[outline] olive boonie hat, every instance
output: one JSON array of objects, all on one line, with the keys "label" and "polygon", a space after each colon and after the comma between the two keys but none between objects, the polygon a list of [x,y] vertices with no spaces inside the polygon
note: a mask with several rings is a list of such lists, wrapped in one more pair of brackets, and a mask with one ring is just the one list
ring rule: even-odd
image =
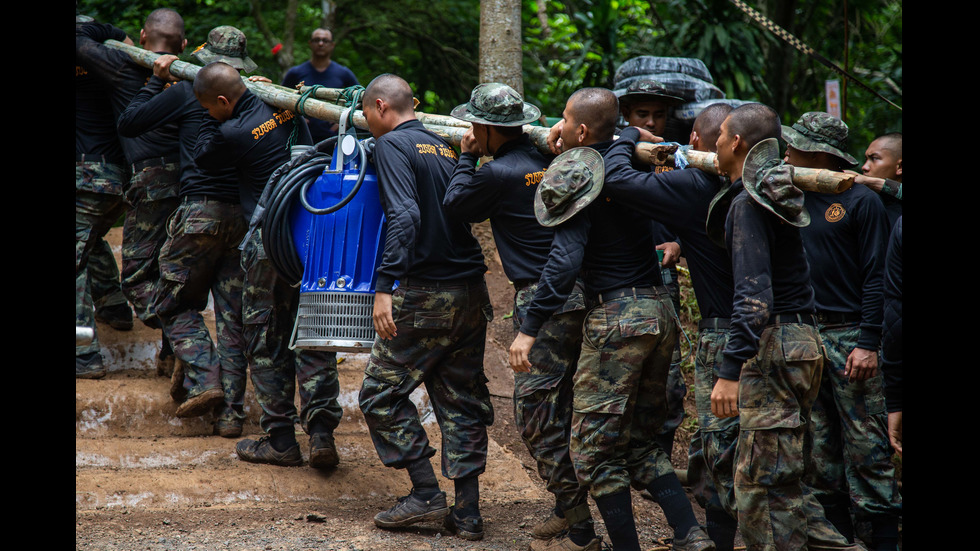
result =
[{"label": "olive boonie hat", "polygon": [[843,121],[824,112],[807,112],[791,126],[782,125],[782,137],[792,148],[806,152],[825,152],[842,159],[852,165],[856,163],[856,158],[845,152],[848,135],[848,127]]},{"label": "olive boonie hat", "polygon": [[600,194],[604,178],[604,162],[602,156],[594,149],[587,147],[577,147],[559,154],[549,165],[535,193],[534,204],[535,216],[542,226],[555,226],[568,219],[591,203]]},{"label": "olive boonie hat", "polygon": [[652,79],[641,79],[631,84],[619,98],[621,103],[629,103],[634,101],[651,100],[651,99],[663,101],[669,105],[676,105],[684,102],[683,98],[669,94],[664,85]]},{"label": "olive boonie hat", "polygon": [[208,64],[217,61],[223,62],[240,71],[251,72],[257,68],[257,64],[248,57],[246,50],[246,38],[243,32],[232,26],[218,26],[209,32],[207,43],[197,48],[192,55],[204,64]]},{"label": "olive boonie hat", "polygon": [[743,168],[743,183],[746,190],[756,202],[789,224],[798,227],[809,226],[810,218],[804,206],[804,192],[793,184],[794,167],[780,160],[778,141],[774,138],[768,138],[756,144],[748,153]]},{"label": "olive boonie hat", "polygon": [[484,83],[478,85],[472,90],[469,102],[458,106],[452,110],[451,116],[465,121],[498,126],[521,126],[537,120],[540,116],[540,110],[532,104],[524,102],[520,95],[511,87],[501,83]]}]

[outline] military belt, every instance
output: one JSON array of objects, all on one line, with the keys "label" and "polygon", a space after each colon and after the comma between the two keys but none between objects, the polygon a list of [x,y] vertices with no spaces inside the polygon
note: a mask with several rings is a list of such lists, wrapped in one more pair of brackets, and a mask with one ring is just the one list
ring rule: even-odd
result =
[{"label": "military belt", "polygon": [[768,325],[772,325],[794,323],[804,324],[816,327],[817,323],[815,315],[810,313],[789,313],[785,314],[779,314],[771,315],[768,322]]},{"label": "military belt", "polygon": [[730,328],[730,318],[707,318],[699,321],[698,326],[699,330],[726,330]]},{"label": "military belt", "polygon": [[134,174],[146,168],[154,166],[159,166],[179,162],[179,156],[168,156],[166,157],[154,157],[141,160],[132,164],[132,171]]},{"label": "military belt", "polygon": [[858,314],[844,313],[823,313],[817,312],[816,317],[817,321],[822,325],[836,325],[860,323],[862,317]]},{"label": "military belt", "polygon": [[419,278],[404,278],[399,280],[399,287],[428,288],[465,288],[485,282],[484,277],[481,273],[480,275],[462,279],[434,280]]},{"label": "military belt", "polygon": [[658,296],[660,295],[669,296],[669,290],[664,286],[655,286],[653,287],[632,287],[616,289],[609,291],[597,294],[596,301],[600,304],[615,299],[632,296],[633,298],[637,298],[641,296]]},{"label": "military belt", "polygon": [[237,201],[228,201],[215,196],[211,196],[206,194],[190,194],[185,196],[181,199],[185,202],[216,202],[232,204],[237,204]]}]

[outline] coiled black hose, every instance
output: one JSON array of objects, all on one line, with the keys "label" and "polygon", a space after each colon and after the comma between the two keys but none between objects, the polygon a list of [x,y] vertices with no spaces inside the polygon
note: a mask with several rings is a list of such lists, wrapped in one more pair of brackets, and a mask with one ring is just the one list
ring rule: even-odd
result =
[{"label": "coiled black hose", "polygon": [[280,276],[295,286],[301,282],[304,271],[303,263],[295,249],[289,215],[296,196],[308,181],[315,181],[331,161],[333,148],[338,137],[334,136],[319,143],[308,151],[302,153],[283,165],[272,174],[257,208],[263,209],[260,214],[263,246],[267,256]]}]

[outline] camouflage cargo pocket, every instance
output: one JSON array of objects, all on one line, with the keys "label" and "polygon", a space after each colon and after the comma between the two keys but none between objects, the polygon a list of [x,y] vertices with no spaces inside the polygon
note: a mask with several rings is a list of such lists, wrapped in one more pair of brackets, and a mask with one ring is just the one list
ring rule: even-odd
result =
[{"label": "camouflage cargo pocket", "polygon": [[450,312],[441,312],[435,311],[433,312],[415,312],[413,327],[423,329],[451,329],[454,315]]},{"label": "camouflage cargo pocket", "polygon": [[625,338],[638,337],[648,335],[660,335],[659,320],[655,317],[645,318],[621,319],[618,322],[621,337]]},{"label": "camouflage cargo pocket", "polygon": [[628,396],[615,394],[601,393],[594,393],[576,392],[573,397],[573,410],[577,413],[593,413],[613,415],[621,415],[625,412],[628,401]]}]

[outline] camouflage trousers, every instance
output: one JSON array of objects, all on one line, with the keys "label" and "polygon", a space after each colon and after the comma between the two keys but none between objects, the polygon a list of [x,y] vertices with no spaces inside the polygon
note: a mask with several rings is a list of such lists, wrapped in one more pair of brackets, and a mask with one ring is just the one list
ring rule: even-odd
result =
[{"label": "camouflage trousers", "polygon": [[819,394],[813,407],[810,424],[814,442],[813,456],[814,470],[806,480],[826,509],[842,507],[846,518],[851,507],[857,521],[888,517],[897,518],[901,510],[901,503],[887,430],[887,416],[884,400],[882,375],[879,369],[876,375],[863,381],[849,382],[844,372],[848,355],[857,345],[861,329],[856,325],[821,326],[820,333],[829,360],[825,363]]},{"label": "camouflage trousers", "polygon": [[398,335],[388,340],[375,339],[359,395],[359,402],[379,457],[386,466],[404,468],[414,461],[435,455],[410,394],[419,386],[424,385],[442,436],[442,474],[450,480],[480,475],[485,471],[488,442],[487,427],[493,423],[494,415],[483,367],[487,323],[494,317],[485,282],[482,275],[472,279],[441,282],[403,282],[392,294],[392,314]]},{"label": "camouflage trousers", "polygon": [[655,438],[664,423],[666,412],[666,380],[678,329],[671,312],[672,306],[665,289],[659,286],[657,294],[637,290],[637,294],[602,301],[588,311],[584,324],[582,349],[573,384],[573,407],[570,443],[571,456],[579,482],[596,499],[628,490],[631,485],[638,490],[645,488],[654,480],[674,472],[670,460]]},{"label": "camouflage trousers", "polygon": [[312,420],[323,422],[331,432],[339,424],[343,411],[338,403],[339,387],[336,353],[301,349],[290,350],[289,342],[298,309],[299,291],[278,275],[271,260],[267,256],[262,243],[261,229],[256,229],[249,237],[242,252],[242,267],[245,273],[242,304],[246,356],[249,363],[250,378],[261,410],[260,425],[265,432],[293,426],[297,419],[295,399],[298,388],[300,401],[299,422],[308,434]]},{"label": "camouflage trousers", "polygon": [[[225,394],[225,407],[219,415],[226,421],[244,421],[243,403],[246,383],[247,362],[245,358],[242,316],[242,294],[244,274],[241,265],[241,254],[238,248],[247,229],[241,205],[206,199],[196,200],[184,199],[168,223],[167,238],[160,251],[159,262],[161,276],[152,305],[177,356],[186,364],[184,387],[189,398],[211,389],[222,388]],[[213,300],[216,335],[212,338],[201,312],[208,307],[209,295]]]},{"label": "camouflage trousers", "polygon": [[[564,305],[543,324],[529,353],[530,372],[515,372],[514,408],[516,425],[529,452],[536,462],[538,473],[546,483],[548,491],[555,495],[557,504],[564,512],[587,501],[587,492],[579,485],[569,453],[569,438],[572,409],[572,383],[582,344],[582,325],[586,314],[581,285],[577,285]],[[524,321],[538,287],[538,282],[516,287],[514,303],[514,329],[516,333]]]},{"label": "camouflage trousers", "polygon": [[[682,423],[685,415],[684,406],[684,399],[687,393],[687,386],[680,369],[681,363],[680,330],[674,344],[674,350],[668,372],[668,377],[666,386],[667,410],[664,424],[658,432],[666,454],[670,457],[672,453],[673,442],[676,430]],[[680,304],[679,285],[675,280],[665,286],[669,291],[674,313],[679,316]]]},{"label": "camouflage trousers", "polygon": [[76,326],[92,328],[95,336],[90,344],[76,347],[76,356],[100,351],[100,347],[96,330],[95,311],[98,307],[111,306],[125,302],[120,290],[118,266],[110,248],[104,237],[118,218],[124,213],[126,207],[122,195],[124,185],[129,176],[123,166],[109,163],[86,161],[76,161]]},{"label": "camouflage trousers", "polygon": [[834,548],[847,546],[847,542],[825,517],[823,509],[809,487],[802,482],[805,474],[811,467],[812,444],[808,428],[811,409],[819,389],[824,357],[817,327],[801,323],[770,324],[762,333],[758,354],[743,365],[739,382],[738,403],[740,425],[735,462],[735,492],[739,531],[748,551],[798,550],[813,546]]},{"label": "camouflage trousers", "polygon": [[739,425],[739,417],[717,418],[711,411],[710,395],[718,378],[717,374],[723,359],[723,352],[728,341],[729,329],[706,326],[699,331],[695,365],[695,382],[694,389],[699,426],[690,443],[688,476],[695,498],[703,508],[722,511],[733,518],[737,518],[734,487],[734,461]]},{"label": "camouflage trousers", "polygon": [[176,162],[165,162],[161,161],[134,172],[130,185],[126,192],[126,199],[130,206],[124,221],[122,253],[122,289],[140,320],[150,328],[163,328],[151,307],[160,275],[158,260],[160,249],[167,238],[167,221],[179,204],[178,198],[180,165]]}]

